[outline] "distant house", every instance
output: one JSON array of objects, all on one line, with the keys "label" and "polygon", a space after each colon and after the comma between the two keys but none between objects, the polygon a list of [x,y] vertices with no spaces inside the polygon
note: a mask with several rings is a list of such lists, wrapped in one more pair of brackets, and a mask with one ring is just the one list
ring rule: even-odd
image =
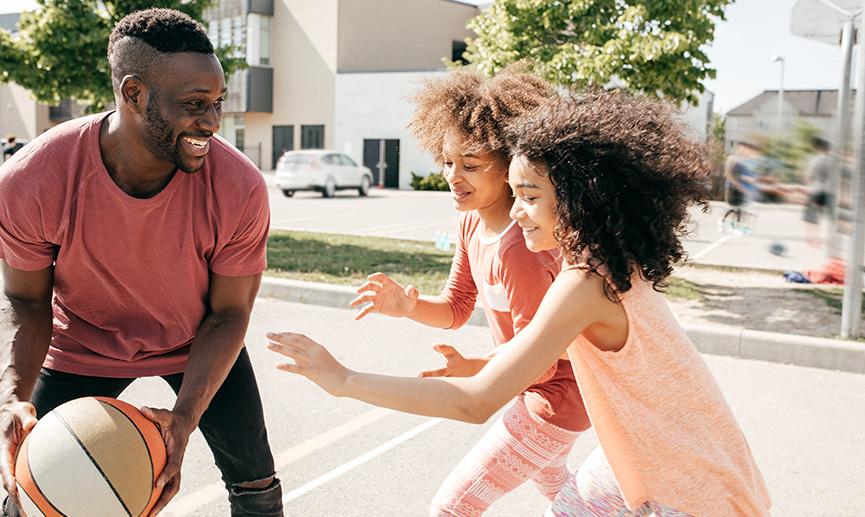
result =
[{"label": "distant house", "polygon": [[[833,121],[837,106],[838,90],[784,90],[780,132],[778,126],[778,90],[767,90],[727,112],[726,117],[726,146],[729,151],[734,142],[745,140],[755,135],[761,134],[765,135],[791,132],[799,122],[805,122],[818,129],[825,138],[831,138],[833,129]],[[851,95],[849,110],[853,110],[853,95]]]}]

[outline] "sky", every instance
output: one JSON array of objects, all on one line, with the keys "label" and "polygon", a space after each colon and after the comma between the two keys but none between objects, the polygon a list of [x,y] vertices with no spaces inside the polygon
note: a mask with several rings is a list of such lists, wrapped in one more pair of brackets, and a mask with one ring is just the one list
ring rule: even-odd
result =
[{"label": "sky", "polygon": [[[717,71],[717,78],[704,83],[715,95],[715,110],[724,113],[755,96],[764,90],[778,88],[781,80],[780,64],[772,61],[772,55],[781,55],[785,58],[784,89],[837,89],[840,82],[841,70],[841,47],[811,41],[792,35],[790,31],[791,13],[796,0],[738,0],[726,8],[726,19],[717,25],[714,42],[707,48],[707,53]],[[15,12],[35,6],[34,0],[0,0],[0,12]],[[486,3],[486,0],[464,0],[468,3]]]}]

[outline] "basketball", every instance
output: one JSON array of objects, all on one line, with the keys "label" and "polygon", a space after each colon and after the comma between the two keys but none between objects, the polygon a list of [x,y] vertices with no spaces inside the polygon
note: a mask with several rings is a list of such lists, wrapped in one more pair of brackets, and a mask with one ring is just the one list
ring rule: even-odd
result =
[{"label": "basketball", "polygon": [[28,517],[81,516],[138,516],[147,514],[161,494],[153,485],[166,464],[166,453],[163,441],[157,427],[130,404],[115,399],[100,397],[84,397],[65,403],[41,418],[22,444],[18,454],[15,473],[22,509]]}]

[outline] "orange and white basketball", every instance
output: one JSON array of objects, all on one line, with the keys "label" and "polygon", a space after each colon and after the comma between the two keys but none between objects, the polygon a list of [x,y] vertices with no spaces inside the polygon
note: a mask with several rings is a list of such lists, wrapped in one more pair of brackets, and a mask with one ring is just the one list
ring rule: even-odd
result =
[{"label": "orange and white basketball", "polygon": [[130,404],[115,399],[100,397],[85,397],[65,403],[41,418],[22,444],[18,454],[15,473],[22,509],[28,517],[129,516],[137,517],[148,513],[160,494],[153,484],[165,466],[166,453],[163,441],[157,427]]}]

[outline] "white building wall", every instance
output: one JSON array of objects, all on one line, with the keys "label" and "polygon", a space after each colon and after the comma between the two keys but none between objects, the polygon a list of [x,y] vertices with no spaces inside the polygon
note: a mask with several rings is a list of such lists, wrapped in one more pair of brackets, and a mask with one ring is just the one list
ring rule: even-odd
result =
[{"label": "white building wall", "polygon": [[412,137],[407,127],[414,107],[406,100],[420,85],[425,78],[441,76],[446,71],[434,72],[350,73],[336,75],[336,94],[335,149],[346,153],[359,164],[363,162],[363,139],[400,139],[400,189],[410,189],[411,171],[421,176],[438,170],[432,157],[419,149],[417,140]]},{"label": "white building wall", "polygon": [[714,103],[714,92],[706,91],[701,95],[697,105],[691,105],[685,104],[682,109],[682,118],[684,122],[690,129],[691,136],[698,141],[705,141],[708,135],[708,130]]}]

